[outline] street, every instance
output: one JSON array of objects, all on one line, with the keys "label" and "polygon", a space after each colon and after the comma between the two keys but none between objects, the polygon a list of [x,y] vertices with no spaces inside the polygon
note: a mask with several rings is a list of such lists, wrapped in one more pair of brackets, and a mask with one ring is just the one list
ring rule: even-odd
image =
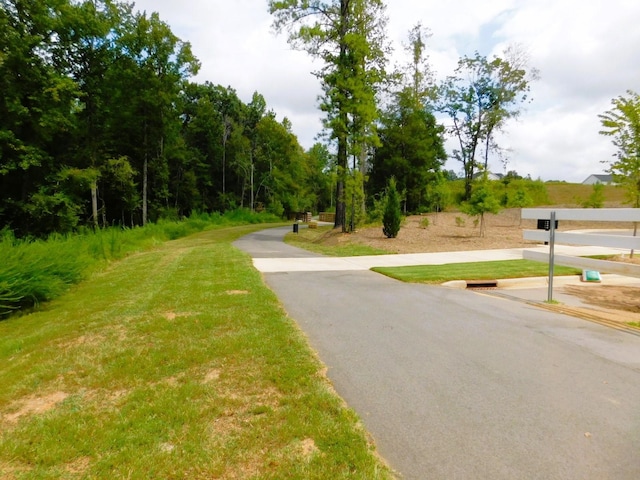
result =
[{"label": "street", "polygon": [[[373,437],[379,452],[403,479],[640,479],[640,337],[540,309],[534,306],[468,291],[432,286],[405,284],[368,271],[265,272],[265,281],[279,297],[289,315],[296,320],[321,358],[337,391],[358,414]],[[297,250],[287,246],[277,250],[284,231],[278,229],[245,237],[235,245],[257,256],[288,257]]]}]

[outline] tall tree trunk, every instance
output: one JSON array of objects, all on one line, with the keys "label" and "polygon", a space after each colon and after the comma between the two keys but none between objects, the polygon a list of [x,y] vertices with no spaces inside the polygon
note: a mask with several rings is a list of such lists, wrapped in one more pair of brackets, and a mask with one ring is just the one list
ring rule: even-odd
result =
[{"label": "tall tree trunk", "polygon": [[[336,193],[336,211],[334,228],[342,227],[342,233],[346,232],[347,223],[346,218],[345,186],[348,167],[348,116],[343,104],[337,106],[340,123],[334,131],[336,135],[338,144],[337,159],[338,175]],[[340,0],[340,7],[339,46],[339,62],[338,69],[342,69],[342,75],[347,74],[348,65],[346,37],[348,32],[349,0]],[[342,96],[346,92],[338,92]],[[342,97],[337,103],[343,102]]]},{"label": "tall tree trunk", "polygon": [[146,118],[145,117],[144,124],[143,147],[144,151],[143,174],[143,181],[142,204],[142,224],[144,227],[147,223],[148,215],[148,167],[148,137],[147,139],[148,131],[148,127]]},{"label": "tall tree trunk", "polygon": [[367,145],[365,141],[363,141],[362,144],[360,156],[359,166],[361,174],[362,184],[361,186],[362,190],[362,195],[361,212],[366,215],[366,196],[364,192],[365,190],[366,167],[367,153],[368,153],[367,149]]},{"label": "tall tree trunk", "polygon": [[342,134],[342,138],[338,138],[338,175],[336,189],[336,211],[334,227],[335,228],[341,227],[343,232],[346,232],[347,223],[346,220],[345,181],[348,169],[347,146],[346,134]]},{"label": "tall tree trunk", "polygon": [[[230,133],[231,127],[230,118],[225,115],[223,122],[223,144],[222,167],[222,194],[224,199],[226,193],[226,146]],[[222,208],[225,208],[224,204]]]},{"label": "tall tree trunk", "polygon": [[143,226],[147,224],[147,220],[148,216],[147,217],[148,207],[147,201],[148,195],[148,156],[146,151],[144,156],[143,171],[143,181],[142,204],[142,224]]},{"label": "tall tree trunk", "polygon": [[96,230],[99,228],[98,212],[97,191],[97,183],[92,181],[91,186],[91,195],[92,211],[93,225]]},{"label": "tall tree trunk", "polygon": [[490,133],[488,133],[486,138],[485,147],[484,170],[486,172],[488,172],[488,160],[490,144],[490,137],[491,139]]},{"label": "tall tree trunk", "polygon": [[250,208],[251,212],[254,212],[254,171],[253,154],[252,157],[250,169],[251,169],[250,174],[250,186],[251,190],[250,193],[251,199],[250,197],[251,203]]}]

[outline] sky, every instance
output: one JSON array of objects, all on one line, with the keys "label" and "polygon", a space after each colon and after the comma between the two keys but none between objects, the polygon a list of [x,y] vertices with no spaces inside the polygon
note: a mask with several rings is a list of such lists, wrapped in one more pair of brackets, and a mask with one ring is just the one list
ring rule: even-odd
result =
[{"label": "sky", "polygon": [[[636,0],[430,0],[387,0],[388,38],[394,50],[392,64],[403,64],[407,62],[402,45],[407,43],[407,32],[419,22],[431,30],[432,36],[427,43],[427,53],[437,81],[453,74],[459,59],[477,52],[487,57],[500,56],[508,45],[518,44],[529,54],[529,65],[538,69],[540,78],[531,84],[530,102],[522,106],[520,117],[509,122],[496,141],[505,150],[504,159],[491,158],[489,169],[500,174],[514,169],[518,174],[536,179],[581,182],[590,175],[604,173],[616,150],[609,138],[598,134],[601,126],[598,116],[611,108],[611,100],[625,95],[627,90],[640,91],[640,1]],[[319,82],[312,72],[321,67],[304,52],[294,50],[288,45],[286,33],[275,34],[266,0],[136,0],[136,10],[158,13],[181,40],[190,42],[194,53],[201,63],[201,71],[191,80],[202,83],[206,81],[234,88],[246,104],[256,90],[265,97],[268,108],[274,111],[278,119],[288,118],[301,145],[306,149],[313,145],[322,129],[318,98],[321,92]],[[462,164],[450,158],[444,168],[460,173]],[[455,142],[450,140],[445,144],[450,155]]]}]

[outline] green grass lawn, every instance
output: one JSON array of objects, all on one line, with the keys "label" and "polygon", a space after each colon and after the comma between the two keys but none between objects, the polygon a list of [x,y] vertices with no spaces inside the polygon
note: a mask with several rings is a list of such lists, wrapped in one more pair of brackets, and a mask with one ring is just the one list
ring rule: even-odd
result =
[{"label": "green grass lawn", "polygon": [[[398,267],[379,267],[373,268],[374,271],[405,282],[438,284],[453,280],[490,280],[544,276],[548,275],[548,264],[527,260],[508,260],[506,261],[496,261],[461,263],[440,265],[433,265]],[[554,275],[580,275],[581,270],[573,268],[556,266],[554,270]]]},{"label": "green grass lawn", "polygon": [[37,312],[0,320],[0,478],[32,479],[89,478],[120,479],[180,478],[197,479],[228,478],[277,479],[372,479],[393,477],[375,452],[356,416],[331,389],[320,364],[295,324],[286,315],[273,293],[266,288],[248,256],[230,246],[233,239],[262,227],[248,226],[210,230],[113,263],[106,271],[95,274]]},{"label": "green grass lawn", "polygon": [[324,226],[313,229],[305,228],[300,228],[297,234],[291,232],[285,235],[284,241],[289,244],[319,254],[336,257],[378,255],[382,255],[394,253],[386,250],[378,249],[365,245],[352,244],[338,245],[323,245],[321,242],[328,234],[332,232],[333,228],[329,226]]}]

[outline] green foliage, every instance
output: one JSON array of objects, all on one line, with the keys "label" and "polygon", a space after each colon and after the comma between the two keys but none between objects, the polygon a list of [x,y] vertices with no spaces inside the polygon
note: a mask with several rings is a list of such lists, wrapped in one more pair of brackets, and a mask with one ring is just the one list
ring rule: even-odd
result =
[{"label": "green foliage", "polygon": [[599,116],[603,127],[601,134],[612,137],[612,142],[618,150],[614,156],[618,159],[610,163],[609,170],[612,174],[615,182],[623,186],[627,192],[627,200],[636,208],[640,207],[640,95],[632,91],[627,91],[627,97],[619,97],[612,100],[613,108]]},{"label": "green foliage", "polygon": [[8,226],[19,237],[37,236],[43,239],[52,232],[67,233],[81,231],[84,226],[135,226],[164,219],[181,219],[196,211],[211,212],[265,206],[278,213],[327,207],[331,204],[329,163],[334,163],[320,147],[310,155],[302,150],[286,118],[279,123],[258,91],[246,105],[231,87],[187,82],[200,66],[188,43],[179,39],[157,13],[144,14],[125,2],[106,0],[57,0],[53,2],[10,2],[0,9],[0,152],[0,227]]},{"label": "green foliage", "polygon": [[373,198],[373,202],[367,209],[367,223],[382,223],[383,218],[386,204],[386,195],[382,194],[384,195],[379,195]]},{"label": "green foliage", "polygon": [[514,180],[505,185],[505,193],[506,201],[503,205],[508,208],[524,208],[534,205],[534,200],[531,192],[536,189],[530,188],[532,183],[531,181],[521,180]]},{"label": "green foliage", "polygon": [[592,191],[590,195],[582,204],[583,208],[602,208],[604,204],[604,185],[598,183],[592,184]]},{"label": "green foliage", "polygon": [[504,52],[505,59],[497,57],[490,60],[476,52],[475,57],[465,57],[459,60],[455,75],[447,78],[440,87],[439,110],[448,115],[455,125],[450,129],[461,149],[453,151],[454,158],[462,163],[465,185],[464,200],[470,200],[473,182],[477,167],[484,163],[484,171],[487,167],[489,150],[494,147],[494,133],[504,127],[507,121],[519,115],[519,104],[527,100],[529,88],[529,80],[522,64],[522,54],[512,48]]},{"label": "green foliage", "polygon": [[363,177],[361,173],[356,171],[346,179],[345,188],[345,204],[347,211],[347,218],[349,226],[354,228],[349,228],[350,232],[365,221],[365,213],[363,209],[364,200],[363,183]]},{"label": "green foliage", "polygon": [[430,224],[429,218],[425,217],[420,220],[420,225],[421,227],[427,229]]},{"label": "green foliage", "polygon": [[395,238],[399,232],[402,220],[402,216],[399,196],[397,191],[395,178],[392,177],[389,181],[385,202],[385,207],[383,217],[383,233],[388,238]]},{"label": "green foliage", "polygon": [[320,80],[323,93],[319,107],[326,115],[324,124],[337,144],[336,215],[335,227],[341,226],[345,232],[348,223],[346,203],[349,195],[344,192],[349,172],[348,158],[356,158],[360,163],[358,170],[364,171],[365,154],[368,148],[379,144],[375,126],[378,115],[376,92],[387,78],[386,67],[388,47],[385,35],[386,23],[385,6],[382,0],[363,0],[319,2],[309,2],[305,0],[278,1],[269,0],[269,9],[274,18],[274,27],[278,30],[288,30],[289,41],[293,46],[304,50],[322,62],[322,66],[316,73]]},{"label": "green foliage", "polygon": [[399,190],[406,192],[406,210],[412,212],[429,209],[430,205],[426,195],[430,185],[438,183],[438,173],[446,158],[442,138],[443,128],[436,123],[435,117],[420,104],[412,101],[408,90],[396,95],[396,103],[391,105],[389,110],[383,117],[383,123],[379,132],[382,144],[375,152],[372,162],[372,170],[367,187],[370,196],[383,190],[387,179],[392,175],[396,177]]},{"label": "green foliage", "polygon": [[381,124],[379,131],[381,146],[375,150],[372,160],[371,173],[366,187],[370,198],[384,190],[388,178],[393,176],[397,179],[398,189],[404,193],[405,212],[420,212],[439,209],[440,194],[444,192],[439,188],[442,180],[440,171],[446,159],[443,141],[444,128],[435,121],[431,104],[435,90],[433,83],[433,76],[429,67],[425,41],[431,34],[418,23],[409,31],[409,43],[405,48],[411,56],[411,61],[406,67],[391,101],[381,116]]},{"label": "green foliage", "polygon": [[239,208],[224,215],[197,213],[180,222],[165,220],[139,228],[123,229],[116,227],[94,232],[89,230],[81,235],[52,235],[46,240],[17,240],[8,230],[4,230],[0,240],[0,315],[24,308],[30,308],[57,297],[91,271],[101,266],[103,262],[120,259],[129,254],[154,247],[165,241],[184,237],[216,226],[253,224],[279,221],[278,217],[268,214],[260,214]]},{"label": "green foliage", "polygon": [[452,202],[453,198],[453,195],[451,187],[451,182],[447,180],[442,172],[438,172],[435,177],[434,180],[427,184],[425,199],[425,205],[429,211],[433,211],[437,212],[445,210]]},{"label": "green foliage", "polygon": [[468,215],[480,217],[480,236],[484,236],[485,231],[484,216],[485,213],[498,213],[501,207],[500,203],[488,181],[482,181],[474,188],[470,200],[461,205],[461,210]]}]

